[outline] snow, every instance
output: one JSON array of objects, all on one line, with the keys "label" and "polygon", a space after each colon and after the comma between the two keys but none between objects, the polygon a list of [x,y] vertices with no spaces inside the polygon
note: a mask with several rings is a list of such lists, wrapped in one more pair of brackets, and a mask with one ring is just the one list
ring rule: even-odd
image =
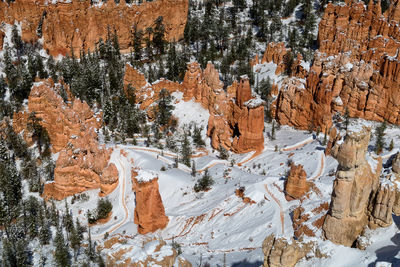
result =
[{"label": "snow", "polygon": [[260,106],[265,104],[265,101],[260,98],[253,98],[255,99],[251,99],[245,102],[244,105],[250,108],[256,108]]}]

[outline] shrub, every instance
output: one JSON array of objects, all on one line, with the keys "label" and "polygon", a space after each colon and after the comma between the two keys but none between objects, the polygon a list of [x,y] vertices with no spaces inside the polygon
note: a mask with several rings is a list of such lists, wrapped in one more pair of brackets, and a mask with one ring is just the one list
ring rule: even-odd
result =
[{"label": "shrub", "polygon": [[202,178],[198,180],[194,187],[194,190],[195,192],[206,191],[210,189],[210,185],[211,187],[214,183],[214,181],[210,175],[209,176],[208,169],[206,169],[204,174]]}]

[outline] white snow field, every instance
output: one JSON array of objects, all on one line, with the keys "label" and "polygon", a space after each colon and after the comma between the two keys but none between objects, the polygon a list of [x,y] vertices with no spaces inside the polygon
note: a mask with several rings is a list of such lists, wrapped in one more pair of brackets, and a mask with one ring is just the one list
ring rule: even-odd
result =
[{"label": "white snow field", "polygon": [[[198,173],[195,178],[190,175],[192,169],[180,163],[178,168],[172,168],[176,153],[142,145],[113,145],[114,149],[111,160],[119,169],[119,185],[108,197],[113,203],[113,212],[111,220],[102,225],[96,225],[91,228],[92,237],[100,243],[106,233],[110,235],[122,235],[128,238],[127,243],[115,245],[104,253],[113,252],[129,246],[134,248],[128,254],[134,259],[142,259],[151,248],[141,248],[144,242],[154,239],[163,239],[170,245],[174,241],[182,246],[182,256],[196,266],[201,262],[207,262],[214,266],[242,266],[261,266],[263,261],[261,246],[265,237],[273,233],[277,236],[293,237],[293,230],[291,212],[300,205],[299,201],[286,201],[283,191],[285,174],[289,168],[287,164],[289,158],[295,163],[303,165],[309,181],[315,183],[315,188],[301,204],[307,210],[311,210],[323,203],[330,203],[337,162],[333,157],[324,155],[323,134],[317,137],[305,131],[300,131],[284,126],[276,131],[276,140],[270,140],[267,136],[271,126],[266,123],[265,148],[262,153],[256,155],[252,152],[240,155],[230,154],[229,160],[220,160],[217,156],[218,152],[211,149],[208,143],[206,152],[194,152],[197,156],[193,157]],[[317,241],[322,252],[329,256],[328,258],[315,258],[311,255],[297,266],[387,266],[391,261],[396,267],[399,262],[400,240],[399,230],[400,218],[395,218],[395,223],[389,227],[370,232],[369,243],[371,244],[365,251],[336,245],[328,241],[323,241],[321,230],[314,227],[316,237],[306,239]],[[132,167],[140,169],[138,179],[150,179],[158,176],[159,189],[169,222],[166,228],[147,235],[139,235],[133,217],[135,206],[135,195],[132,191],[131,172]],[[189,105],[197,104],[180,101],[174,115],[187,125],[191,120],[200,125],[206,126],[208,113],[197,106],[198,111],[188,112]],[[89,202],[72,204],[73,213],[84,222],[87,209],[95,209],[98,190],[93,190],[87,193],[91,196]],[[207,167],[215,183],[209,191],[196,194],[192,188]],[[387,140],[394,139],[396,145],[393,151],[384,150],[384,164],[397,151],[400,131],[397,127],[388,127],[387,132]],[[250,197],[256,204],[247,204],[240,198],[235,195],[235,189],[245,186],[245,196]],[[360,124],[373,126],[377,124],[358,120],[351,123],[350,128]],[[317,214],[314,219],[322,218],[323,214]],[[166,170],[161,172],[163,165]],[[165,253],[169,253],[167,247]]]}]

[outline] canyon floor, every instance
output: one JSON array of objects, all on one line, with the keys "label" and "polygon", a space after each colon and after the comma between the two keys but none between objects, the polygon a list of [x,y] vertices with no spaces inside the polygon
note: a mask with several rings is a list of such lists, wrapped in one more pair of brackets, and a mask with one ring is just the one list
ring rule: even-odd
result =
[{"label": "canyon floor", "polygon": [[[92,238],[101,244],[104,234],[124,238],[124,242],[113,246],[104,252],[111,254],[130,249],[123,258],[145,259],[148,253],[152,253],[151,247],[142,245],[152,240],[163,240],[169,243],[176,242],[181,245],[182,256],[194,265],[207,262],[215,266],[262,266],[264,256],[261,249],[261,245],[265,237],[273,233],[277,236],[293,237],[292,217],[294,209],[301,206],[312,216],[309,225],[316,237],[305,237],[304,241],[310,240],[318,242],[321,252],[328,257],[304,259],[297,266],[387,266],[374,264],[381,262],[392,262],[396,267],[400,260],[396,258],[400,248],[400,218],[394,217],[395,223],[389,227],[369,232],[369,245],[365,251],[336,245],[329,241],[323,241],[321,227],[313,227],[312,223],[321,218],[326,212],[314,212],[322,203],[330,203],[337,162],[333,157],[324,155],[323,134],[317,136],[306,131],[301,131],[285,126],[276,131],[276,140],[270,140],[271,124],[265,124],[265,147],[263,151],[243,154],[231,154],[229,160],[218,159],[218,152],[213,150],[208,143],[204,150],[194,152],[192,159],[195,163],[198,173],[196,177],[191,176],[191,169],[180,163],[177,169],[172,167],[176,153],[146,146],[143,139],[138,138],[138,145],[106,144],[115,149],[110,160],[116,165],[119,172],[119,186],[107,197],[114,203],[111,219],[104,224],[92,226]],[[169,222],[166,228],[150,234],[140,235],[134,222],[135,195],[132,190],[131,167],[140,170],[139,176],[158,177],[159,189]],[[284,181],[289,159],[295,163],[303,165],[308,181],[314,184],[303,200],[286,201],[284,193]],[[179,118],[180,125],[193,121],[198,125],[206,126],[209,113],[196,103],[179,101],[180,96],[176,94],[178,101],[174,115]],[[98,189],[87,192],[90,198],[86,203],[78,203],[71,205],[74,215],[85,221],[86,209],[93,209],[96,205]],[[207,168],[215,183],[208,192],[194,193],[193,186],[200,177]],[[399,140],[400,130],[396,127],[389,127],[386,132],[386,140]],[[361,120],[352,120],[349,130],[365,125],[375,127],[374,123]],[[252,200],[248,204],[234,193],[240,186],[245,188],[244,195]],[[382,156],[384,165],[400,148],[396,147],[391,151],[384,151]],[[185,113],[185,105],[191,105],[196,112]],[[62,209],[64,201],[58,203]]]}]

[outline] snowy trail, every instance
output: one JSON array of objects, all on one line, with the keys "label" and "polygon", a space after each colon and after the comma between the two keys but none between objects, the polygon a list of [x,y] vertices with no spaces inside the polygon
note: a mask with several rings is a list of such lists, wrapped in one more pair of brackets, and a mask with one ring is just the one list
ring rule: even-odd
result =
[{"label": "snowy trail", "polygon": [[119,184],[122,186],[119,186],[119,196],[120,196],[119,200],[120,208],[122,205],[124,213],[124,217],[123,220],[118,223],[114,224],[110,226],[100,234],[93,235],[93,239],[99,239],[103,238],[106,233],[110,234],[122,226],[126,223],[129,217],[129,211],[127,207],[126,200],[126,186],[127,180],[129,175],[124,165],[120,158],[121,156],[112,162],[115,164],[119,172]]},{"label": "snowy trail", "polygon": [[269,189],[267,184],[264,185],[265,189],[270,196],[275,201],[279,208],[280,219],[281,225],[281,234],[284,235],[284,212],[281,204],[279,200],[273,195]]},{"label": "snowy trail", "polygon": [[200,169],[196,171],[200,173],[204,171],[205,171],[205,170],[215,166],[219,164],[225,164],[225,165],[229,164],[229,162],[225,160],[212,160],[201,169]]},{"label": "snowy trail", "polygon": [[302,147],[314,141],[313,137],[312,136],[304,140],[293,145],[282,148],[281,151],[284,152],[291,151]]},{"label": "snowy trail", "polygon": [[314,180],[319,179],[317,178],[321,177],[325,170],[325,153],[322,151],[320,151],[320,160],[318,168],[314,173],[314,175],[309,180],[313,181]]}]

